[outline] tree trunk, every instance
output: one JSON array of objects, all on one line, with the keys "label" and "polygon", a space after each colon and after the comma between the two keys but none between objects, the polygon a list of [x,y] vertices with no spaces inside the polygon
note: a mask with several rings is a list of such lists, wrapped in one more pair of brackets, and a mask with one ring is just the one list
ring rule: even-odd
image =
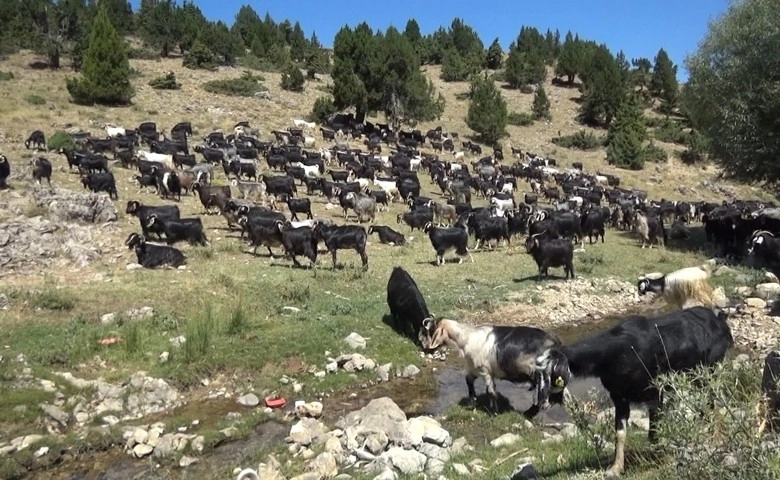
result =
[{"label": "tree trunk", "polygon": [[364,123],[367,112],[364,111],[360,108],[356,108],[356,110],[355,119],[356,123]]},{"label": "tree trunk", "polygon": [[772,351],[765,357],[762,381],[762,391],[768,400],[768,404],[769,424],[770,428],[775,429],[780,425],[780,352],[776,351]]},{"label": "tree trunk", "polygon": [[570,86],[571,85],[574,83],[575,75],[567,75],[567,82]]}]

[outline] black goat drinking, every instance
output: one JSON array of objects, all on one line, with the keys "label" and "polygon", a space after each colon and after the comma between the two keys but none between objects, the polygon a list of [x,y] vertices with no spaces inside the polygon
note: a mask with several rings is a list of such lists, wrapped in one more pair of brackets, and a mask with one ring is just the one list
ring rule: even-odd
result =
[{"label": "black goat drinking", "polygon": [[387,303],[397,331],[408,336],[421,347],[425,338],[423,327],[424,320],[431,317],[430,313],[423,297],[416,283],[409,273],[400,266],[394,267],[387,284]]},{"label": "black goat drinking", "polygon": [[377,233],[381,244],[405,245],[405,236],[389,227],[381,225],[371,225],[368,229],[367,234]]}]

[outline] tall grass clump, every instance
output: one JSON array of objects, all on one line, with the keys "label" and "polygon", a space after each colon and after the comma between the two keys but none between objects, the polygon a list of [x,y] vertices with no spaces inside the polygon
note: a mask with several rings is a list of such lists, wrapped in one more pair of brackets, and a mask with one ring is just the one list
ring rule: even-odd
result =
[{"label": "tall grass clump", "polygon": [[183,360],[188,363],[197,361],[203,358],[207,354],[213,343],[216,324],[213,308],[210,304],[207,304],[202,315],[193,319],[188,322],[185,336],[186,340],[183,346]]}]

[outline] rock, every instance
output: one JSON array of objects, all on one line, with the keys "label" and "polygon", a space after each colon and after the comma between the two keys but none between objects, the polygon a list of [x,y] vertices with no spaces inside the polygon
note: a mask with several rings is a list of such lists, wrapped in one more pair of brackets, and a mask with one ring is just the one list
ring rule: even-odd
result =
[{"label": "rock", "polygon": [[41,379],[40,382],[42,388],[45,392],[49,392],[50,393],[56,391],[56,384],[53,382],[49,380]]},{"label": "rock", "polygon": [[297,423],[293,424],[290,430],[289,439],[293,442],[307,447],[313,443],[319,443],[325,440],[326,427],[321,423],[315,419],[311,418],[302,418]]},{"label": "rock", "polygon": [[127,271],[131,271],[136,270],[143,269],[143,267],[141,264],[137,263],[128,263],[125,268],[126,268]]},{"label": "rock", "polygon": [[749,308],[755,309],[759,309],[763,310],[766,306],[766,301],[760,298],[752,297],[744,300],[745,305]]},{"label": "rock", "polygon": [[86,412],[77,412],[75,415],[76,422],[80,424],[84,424],[88,421],[90,417],[88,413]]},{"label": "rock", "polygon": [[297,382],[296,381],[293,385],[293,389],[294,393],[299,393],[302,391],[303,387],[303,385]]},{"label": "rock", "polygon": [[100,317],[100,323],[105,326],[106,325],[111,325],[115,323],[116,319],[116,313],[106,313]]},{"label": "rock", "polygon": [[338,467],[336,459],[334,455],[328,452],[322,452],[307,466],[307,470],[318,475],[318,479],[330,479],[334,477],[338,474]]},{"label": "rock", "polygon": [[780,295],[780,284],[776,283],[763,283],[756,286],[756,296],[762,299],[767,300],[777,300]]},{"label": "rock", "polygon": [[351,450],[360,447],[357,436],[376,432],[383,432],[389,440],[397,445],[410,444],[409,434],[406,429],[406,415],[388,396],[371,400],[364,408],[349,413],[337,421],[336,426],[345,431],[347,438],[347,448]]},{"label": "rock", "polygon": [[142,428],[136,428],[133,432],[133,439],[136,444],[141,444],[146,443],[149,437],[148,431]]},{"label": "rock", "polygon": [[348,336],[343,339],[352,349],[365,349],[366,345],[366,339],[360,335],[352,331]]},{"label": "rock", "polygon": [[398,476],[394,470],[388,468],[384,470],[380,473],[380,474],[374,477],[373,480],[397,480]]},{"label": "rock", "polygon": [[203,452],[205,439],[202,435],[199,435],[194,438],[191,443],[191,449],[196,452],[201,453]]},{"label": "rock", "polygon": [[423,454],[415,450],[406,450],[401,447],[391,447],[383,455],[390,461],[392,465],[402,473],[406,475],[411,475],[420,473],[424,470],[427,459]]},{"label": "rock", "polygon": [[720,308],[724,308],[730,304],[729,300],[725,293],[724,287],[720,286],[713,290],[713,299],[715,306]]},{"label": "rock", "polygon": [[745,365],[749,364],[750,360],[750,356],[747,354],[742,353],[736,356],[734,360],[732,362],[733,367],[736,369],[742,368]]},{"label": "rock", "polygon": [[159,359],[160,363],[165,363],[168,361],[170,354],[168,351],[164,351],[160,354]]},{"label": "rock", "polygon": [[39,458],[45,455],[49,452],[49,447],[45,446],[41,447],[34,452],[34,456],[35,458]]},{"label": "rock", "polygon": [[141,458],[146,456],[150,454],[154,451],[154,448],[148,445],[144,444],[138,444],[133,447],[133,453],[136,458]]},{"label": "rock", "polygon": [[104,423],[110,426],[114,426],[120,422],[119,418],[113,415],[108,415],[102,418],[102,419]]},{"label": "rock", "polygon": [[243,406],[250,407],[254,407],[260,404],[260,399],[253,393],[249,393],[241,396],[237,399],[237,403]]},{"label": "rock", "polygon": [[198,462],[199,460],[196,458],[185,455],[181,457],[179,461],[179,465],[181,468],[185,468],[193,464]]},{"label": "rock", "polygon": [[42,435],[37,434],[33,434],[22,437],[18,437],[11,442],[12,445],[16,445],[17,450],[23,450],[32,445],[46,438]]},{"label": "rock", "polygon": [[471,447],[465,437],[459,437],[453,441],[450,450],[451,455],[459,455],[464,453],[467,451],[473,450],[473,447]]},{"label": "rock", "polygon": [[732,268],[726,265],[723,265],[719,267],[712,273],[713,276],[732,275],[739,273],[739,272]]},{"label": "rock", "polygon": [[178,335],[180,336],[170,338],[169,340],[171,344],[175,347],[180,347],[186,342],[186,338],[182,335]]},{"label": "rock", "polygon": [[150,318],[154,316],[155,312],[154,308],[150,306],[145,306],[138,309],[131,309],[125,312],[124,316],[131,321],[139,321]]},{"label": "rock", "polygon": [[68,424],[70,417],[68,413],[64,411],[60,408],[56,406],[47,404],[41,404],[40,406],[44,413],[64,427]]},{"label": "rock", "polygon": [[534,466],[530,463],[525,463],[520,465],[514,470],[509,479],[510,480],[536,480],[540,477]]},{"label": "rock", "polygon": [[381,431],[379,432],[373,432],[368,435],[365,439],[364,443],[365,445],[365,449],[374,455],[378,455],[385,450],[389,442],[387,435]]},{"label": "rock", "polygon": [[430,417],[424,416],[419,416],[408,420],[406,428],[411,438],[414,445],[419,445],[424,441],[440,446],[448,446],[451,441],[449,433],[441,427],[438,421]]},{"label": "rock", "polygon": [[459,475],[464,476],[469,476],[472,474],[471,473],[467,466],[461,463],[453,463],[452,466],[453,470]]},{"label": "rock", "polygon": [[780,279],[773,273],[771,272],[765,272],[765,278],[768,284],[769,283],[780,283]]},{"label": "rock", "polygon": [[442,462],[448,462],[451,456],[450,450],[447,448],[440,447],[431,443],[423,443],[418,450],[430,459],[434,459],[438,460]]},{"label": "rock", "polygon": [[495,448],[500,448],[504,446],[512,445],[520,440],[520,438],[518,435],[511,433],[506,433],[491,441],[490,444]]},{"label": "rock", "polygon": [[429,457],[427,461],[425,466],[425,470],[426,474],[430,477],[435,477],[439,476],[443,473],[445,466],[445,462],[434,458]]},{"label": "rock", "polygon": [[382,381],[388,381],[390,376],[390,373],[392,369],[393,365],[392,363],[386,363],[378,368],[377,371],[378,378]]},{"label": "rock", "polygon": [[739,296],[744,297],[749,297],[753,292],[751,288],[746,286],[740,286],[734,288],[734,293]]},{"label": "rock", "polygon": [[337,437],[332,436],[325,442],[324,451],[335,455],[339,455],[343,454],[343,448],[340,441]]},{"label": "rock", "polygon": [[410,364],[403,369],[402,373],[402,377],[405,378],[412,378],[416,376],[420,373],[420,370],[416,365]]},{"label": "rock", "polygon": [[315,401],[315,402],[304,403],[300,405],[296,405],[295,411],[296,415],[300,418],[306,417],[317,418],[321,417],[323,412],[323,404],[320,402]]},{"label": "rock", "polygon": [[118,213],[114,204],[107,196],[94,193],[88,194],[61,189],[35,186],[33,190],[33,199],[36,206],[46,208],[49,213],[49,218],[64,222],[79,222],[93,224],[104,224],[108,222],[115,222],[118,218]]},{"label": "rock", "polygon": [[344,370],[350,373],[363,370],[367,359],[363,355],[356,353],[352,354],[346,355],[341,356],[336,360],[339,365],[341,365]]},{"label": "rock", "polygon": [[326,363],[325,370],[328,373],[336,373],[338,370],[338,364],[335,361],[333,362]]}]

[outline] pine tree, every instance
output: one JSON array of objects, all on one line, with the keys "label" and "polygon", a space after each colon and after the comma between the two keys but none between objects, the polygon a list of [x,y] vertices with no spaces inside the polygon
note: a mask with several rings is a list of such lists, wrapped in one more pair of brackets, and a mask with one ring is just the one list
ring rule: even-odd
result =
[{"label": "pine tree", "polygon": [[290,56],[295,61],[302,61],[305,59],[307,43],[302,29],[299,22],[295,22],[290,39]]},{"label": "pine tree", "polygon": [[195,40],[190,49],[183,57],[182,65],[187,68],[194,69],[215,70],[217,66],[217,62],[214,54],[203,41],[199,38]]},{"label": "pine tree", "polygon": [[304,88],[305,79],[303,74],[299,68],[293,64],[291,62],[285,69],[282,74],[280,85],[283,90],[297,92],[302,92]]},{"label": "pine tree", "polygon": [[623,99],[614,120],[610,125],[607,137],[607,162],[612,165],[633,170],[641,170],[644,165],[644,152],[643,143],[647,136],[646,128],[643,118],[642,107],[636,95],[628,93]]},{"label": "pine tree", "polygon": [[88,46],[84,55],[81,79],[72,78],[67,80],[67,88],[75,103],[84,104],[128,104],[135,92],[129,80],[130,68],[124,44],[122,40],[108,18],[104,8],[100,7],[91,27]]},{"label": "pine tree", "polygon": [[676,76],[677,70],[677,66],[673,64],[664,49],[660,49],[656,57],[651,80],[651,88],[654,94],[661,98],[661,110],[668,114],[671,113],[676,106],[678,98],[679,87]]},{"label": "pine tree", "polygon": [[594,49],[586,66],[578,73],[582,76],[583,86],[583,93],[579,116],[584,123],[609,125],[614,117],[622,99],[625,95],[626,87],[620,67],[606,46],[602,45]]},{"label": "pine tree", "polygon": [[561,77],[565,76],[569,85],[574,83],[575,77],[582,67],[582,50],[580,42],[574,40],[569,32],[563,45],[561,48],[555,68],[555,75]]},{"label": "pine tree", "polygon": [[474,65],[466,59],[465,60],[455,48],[448,50],[445,54],[440,75],[442,80],[446,82],[466,81],[475,71]]},{"label": "pine tree", "polygon": [[486,68],[493,70],[497,70],[501,68],[503,60],[503,50],[496,37],[489,47],[487,51],[485,63]]},{"label": "pine tree", "polygon": [[551,120],[550,109],[551,104],[544,88],[541,84],[537,89],[533,101],[532,110],[536,119],[539,120],[544,119]]},{"label": "pine tree", "polygon": [[472,94],[466,118],[466,123],[468,127],[479,134],[483,141],[493,144],[506,135],[507,115],[508,117],[506,102],[492,80],[484,76],[476,76],[472,81]]}]

